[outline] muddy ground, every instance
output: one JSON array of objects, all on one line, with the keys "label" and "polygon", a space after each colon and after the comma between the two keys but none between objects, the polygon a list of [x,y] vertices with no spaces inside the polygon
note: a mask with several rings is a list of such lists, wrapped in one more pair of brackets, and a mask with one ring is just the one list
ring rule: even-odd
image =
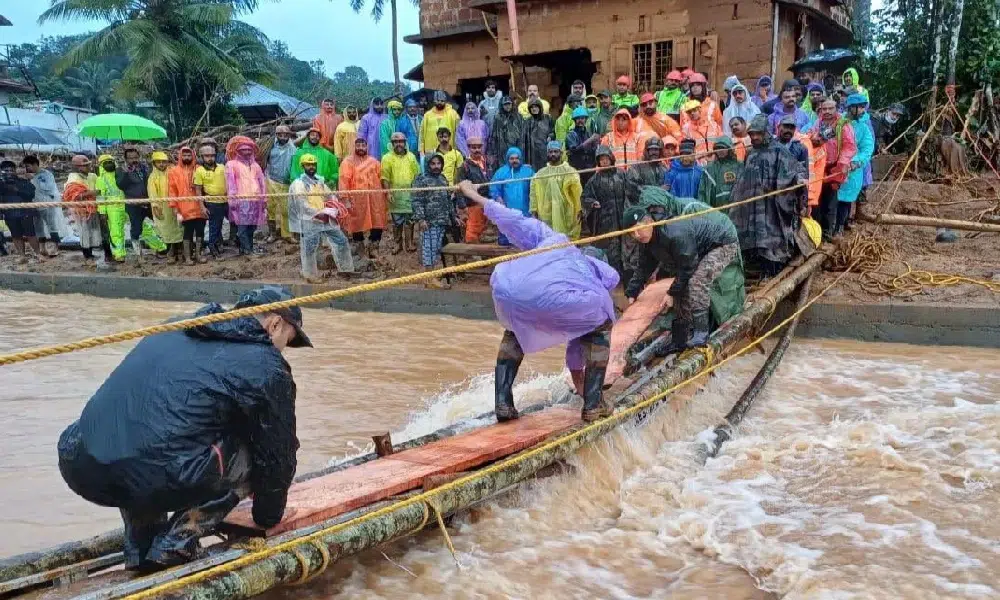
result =
[{"label": "muddy ground", "polygon": [[[885,301],[891,292],[910,301],[1000,306],[1000,295],[983,286],[967,283],[955,285],[912,287],[909,282],[902,282],[906,289],[889,285],[878,286],[875,281],[888,282],[890,276],[905,271],[908,264],[912,269],[947,274],[953,274],[1000,283],[1000,234],[958,231],[958,240],[953,243],[937,243],[935,228],[896,226],[878,226],[858,221],[837,247],[841,265],[862,254],[870,272],[849,274],[827,294],[829,298],[871,303]],[[896,191],[894,182],[876,184],[868,193],[869,200],[862,209],[866,215],[878,215],[889,206],[894,213],[964,220],[971,220],[986,212],[997,216],[1000,203],[1000,181],[981,178],[949,185],[904,181]],[[135,264],[132,259],[115,265],[115,275],[166,278],[193,278],[266,281],[279,283],[300,282],[298,245],[279,241],[260,244],[267,252],[260,256],[240,257],[233,248],[228,248],[225,257],[194,266],[170,265],[162,258],[150,258],[141,264]],[[320,265],[324,272],[324,283],[332,289],[355,285],[360,279],[367,281],[407,275],[421,271],[418,254],[414,252],[392,253],[392,236],[387,234],[376,257],[364,266],[364,276],[349,279],[337,276],[327,247],[321,249]],[[97,273],[93,264],[86,264],[78,251],[63,250],[59,257],[42,261],[30,259],[26,262],[10,257],[0,257],[0,270],[51,273]],[[453,289],[485,290],[489,279],[481,274],[465,274],[457,277]],[[840,273],[826,272],[816,284],[822,287]],[[858,239],[867,240],[862,253],[851,247]]]}]

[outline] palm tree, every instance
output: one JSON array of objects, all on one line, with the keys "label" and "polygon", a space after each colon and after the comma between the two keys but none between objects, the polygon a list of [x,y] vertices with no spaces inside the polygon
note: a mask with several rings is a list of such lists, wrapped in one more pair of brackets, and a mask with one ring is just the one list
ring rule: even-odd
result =
[{"label": "palm tree", "polygon": [[[394,80],[394,89],[397,94],[401,89],[401,81],[399,71],[398,40],[398,23],[397,0],[389,0],[390,7],[392,38],[392,56]],[[372,5],[371,16],[376,23],[380,22],[384,14],[385,0],[372,0]],[[367,0],[350,0],[350,7],[358,14],[364,7]],[[414,6],[419,6],[419,0],[411,0]]]},{"label": "palm tree", "polygon": [[121,75],[118,71],[100,63],[85,63],[79,67],[68,69],[63,78],[71,96],[85,107],[92,110],[101,111],[105,110],[111,103],[114,90],[120,80]]},{"label": "palm tree", "polygon": [[257,9],[260,0],[52,0],[50,8],[39,17],[39,24],[57,20],[97,20],[109,23],[106,27],[92,34],[64,55],[57,65],[57,75],[89,61],[99,61],[110,56],[126,56],[129,60],[117,89],[120,96],[130,99],[163,96],[169,99],[169,110],[176,130],[181,127],[181,101],[193,81],[210,82],[208,87],[221,93],[234,93],[244,88],[250,75],[270,70],[266,57],[266,35],[236,18]]}]

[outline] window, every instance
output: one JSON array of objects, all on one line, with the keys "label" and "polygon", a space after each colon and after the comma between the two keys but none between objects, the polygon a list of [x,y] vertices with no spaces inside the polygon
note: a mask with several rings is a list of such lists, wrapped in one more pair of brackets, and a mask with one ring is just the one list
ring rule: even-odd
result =
[{"label": "window", "polygon": [[634,89],[637,93],[656,90],[661,80],[672,66],[672,41],[658,41],[648,43],[632,44],[632,70],[634,82]]}]

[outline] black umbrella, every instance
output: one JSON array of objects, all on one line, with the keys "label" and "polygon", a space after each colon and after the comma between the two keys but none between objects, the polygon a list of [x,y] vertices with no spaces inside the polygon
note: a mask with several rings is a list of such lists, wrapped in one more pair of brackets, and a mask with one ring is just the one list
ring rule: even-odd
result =
[{"label": "black umbrella", "polygon": [[23,145],[58,145],[62,146],[66,145],[66,141],[56,131],[37,127],[17,125],[0,125],[0,144]]},{"label": "black umbrella", "polygon": [[788,70],[794,73],[804,70],[806,68],[827,68],[839,66],[843,66],[859,58],[854,51],[844,48],[831,48],[829,49],[817,50],[800,59],[791,65]]}]

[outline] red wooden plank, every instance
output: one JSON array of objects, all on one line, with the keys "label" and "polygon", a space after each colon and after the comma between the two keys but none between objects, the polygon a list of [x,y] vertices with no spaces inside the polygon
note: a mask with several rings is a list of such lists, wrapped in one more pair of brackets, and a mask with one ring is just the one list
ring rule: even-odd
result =
[{"label": "red wooden plank", "polygon": [[[293,485],[289,491],[287,506],[282,522],[265,532],[270,536],[318,523],[344,513],[419,487],[426,476],[464,471],[530,447],[579,422],[579,411],[560,407],[523,416],[516,421],[489,426],[398,453],[324,476]],[[250,501],[245,501],[230,513],[225,523],[245,528],[254,528]]]}]

